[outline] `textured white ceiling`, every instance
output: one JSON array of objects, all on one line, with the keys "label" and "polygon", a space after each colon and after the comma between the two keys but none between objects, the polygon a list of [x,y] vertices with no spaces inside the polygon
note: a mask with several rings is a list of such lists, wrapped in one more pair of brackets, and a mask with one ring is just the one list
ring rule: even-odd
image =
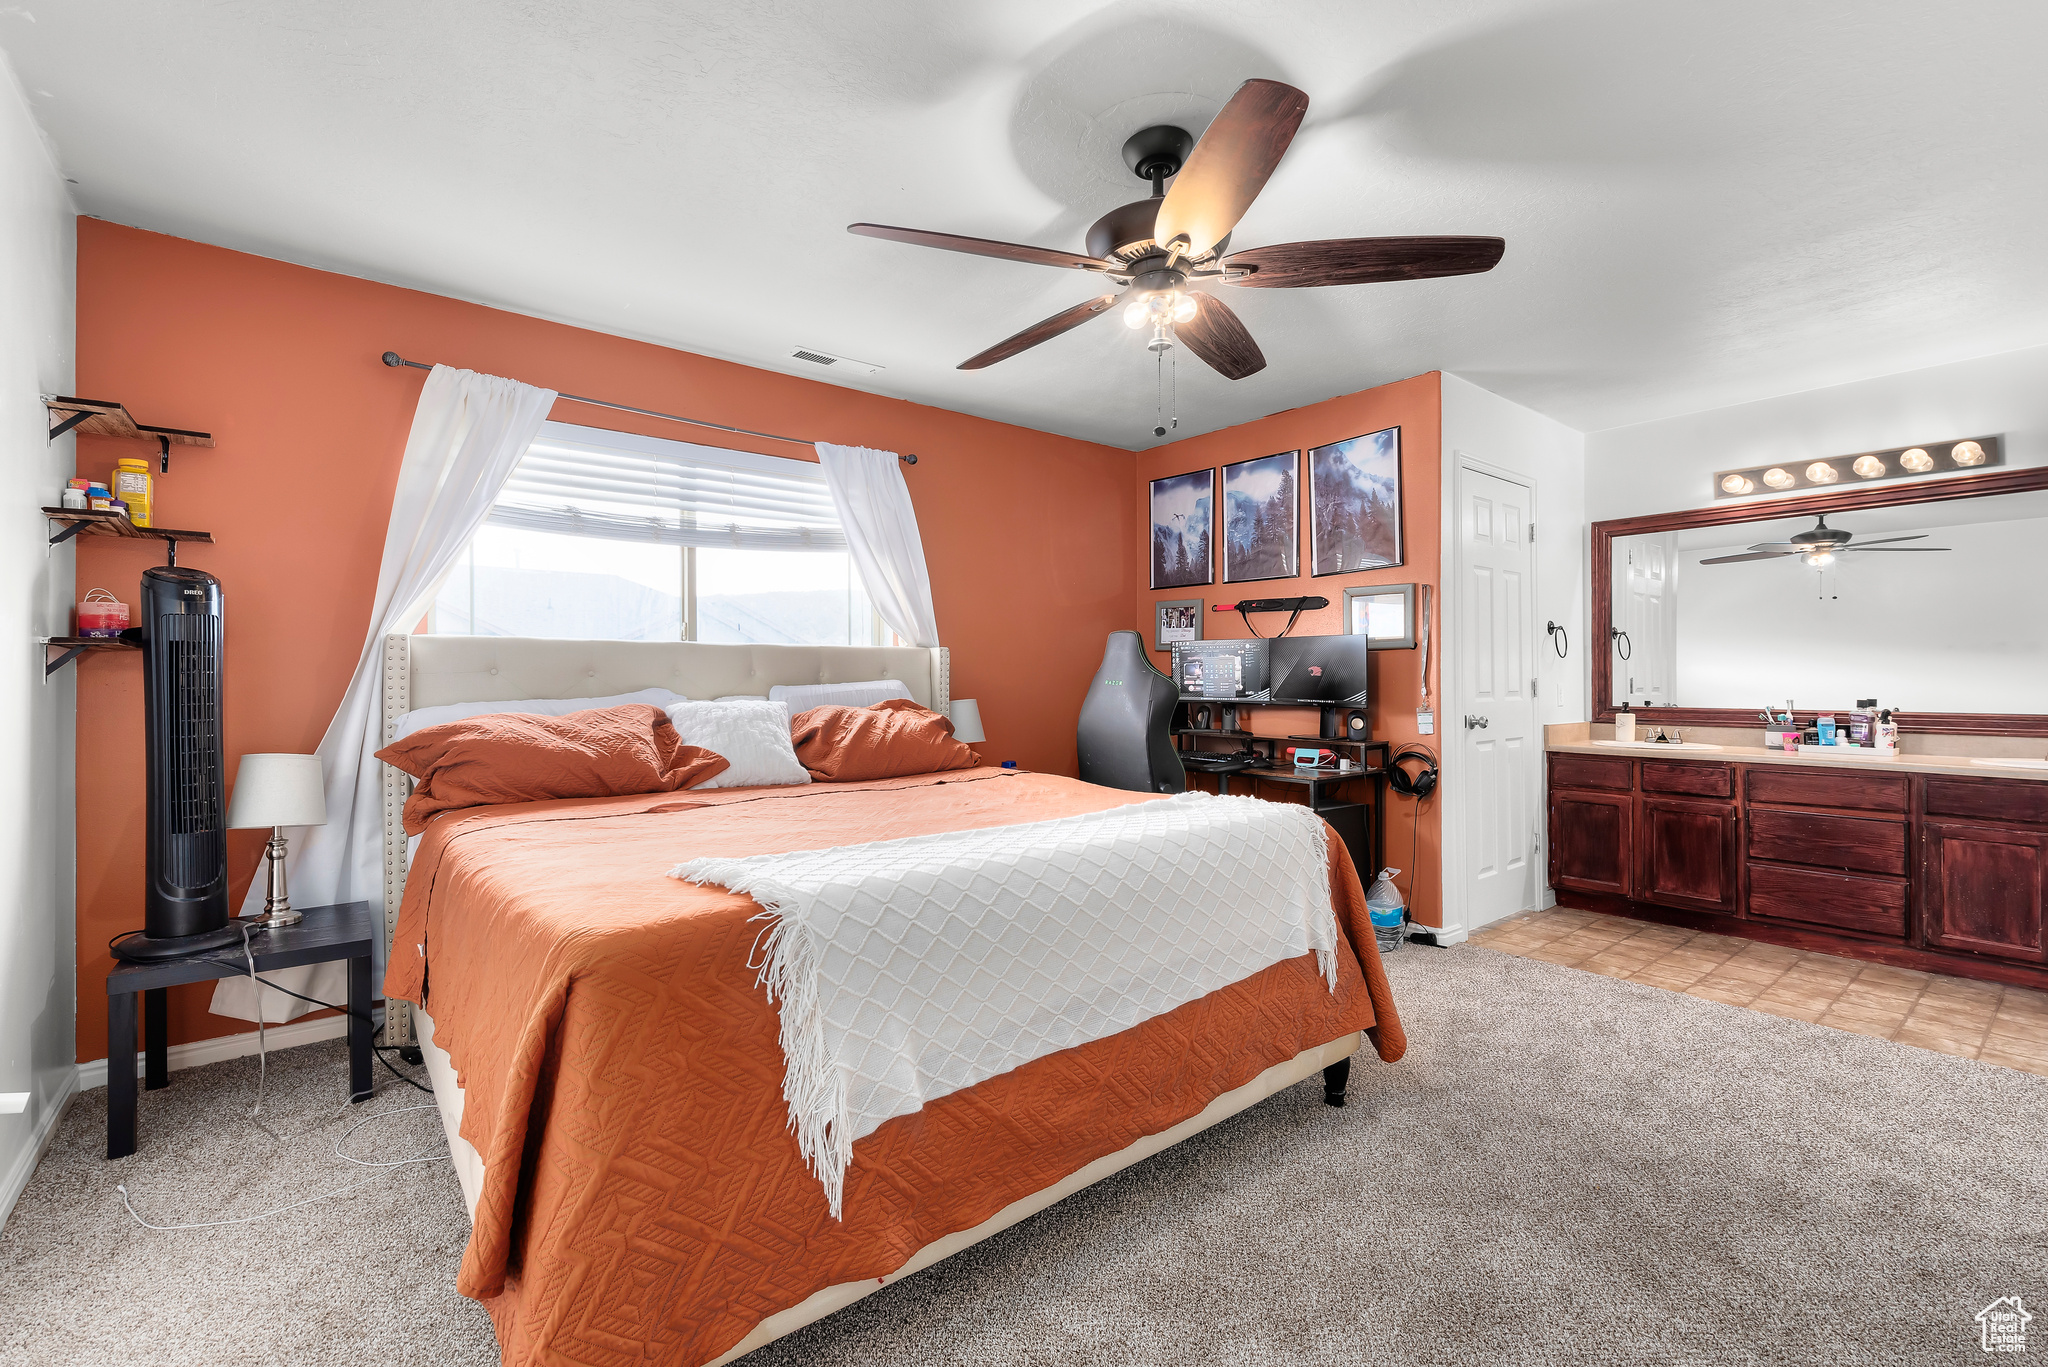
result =
[{"label": "textured white ceiling", "polygon": [[[1141,338],[1110,316],[985,372],[957,372],[958,360],[1092,293],[1087,276],[849,237],[843,225],[864,219],[1076,249],[1090,220],[1145,191],[1117,155],[1128,132],[1167,119],[1198,130],[1245,77],[1282,78],[1313,97],[1305,130],[1234,238],[1238,247],[1321,237],[1444,232],[1504,235],[1507,258],[1488,276],[1313,291],[1227,290],[1272,364],[1234,384],[1184,357],[1176,378],[1181,437],[1440,367],[1587,431],[2048,341],[2048,81],[2048,7],[2037,0],[1600,0],[1572,5],[1516,0],[1224,0],[1174,5],[873,0],[849,5],[631,0],[194,0],[21,0],[0,11],[0,32],[86,213],[1126,447],[1151,445],[1157,374]],[[786,356],[798,344],[882,363],[873,379],[834,376]]]}]

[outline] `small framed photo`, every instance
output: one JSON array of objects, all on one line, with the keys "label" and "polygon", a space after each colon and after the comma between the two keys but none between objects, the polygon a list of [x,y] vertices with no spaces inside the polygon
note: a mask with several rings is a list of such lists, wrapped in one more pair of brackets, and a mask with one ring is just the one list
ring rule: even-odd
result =
[{"label": "small framed photo", "polygon": [[1151,548],[1151,589],[1162,589],[1206,585],[1214,582],[1211,537],[1215,496],[1216,472],[1213,468],[1149,481]]},{"label": "small framed photo", "polygon": [[1222,523],[1223,579],[1225,583],[1294,578],[1298,573],[1298,450],[1222,465]]},{"label": "small framed photo", "polygon": [[1186,600],[1162,600],[1155,603],[1155,649],[1168,650],[1176,642],[1202,641],[1201,620],[1203,599]]},{"label": "small framed photo", "polygon": [[1403,565],[1400,429],[1395,427],[1308,450],[1312,575],[1321,577]]},{"label": "small framed photo", "polygon": [[1417,645],[1415,607],[1416,584],[1395,584],[1346,587],[1342,592],[1344,633],[1367,636],[1369,649],[1413,649]]}]

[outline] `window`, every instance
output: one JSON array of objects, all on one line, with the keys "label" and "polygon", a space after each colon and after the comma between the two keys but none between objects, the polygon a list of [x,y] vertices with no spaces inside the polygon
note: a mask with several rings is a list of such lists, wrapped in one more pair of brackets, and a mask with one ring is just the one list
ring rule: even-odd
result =
[{"label": "window", "polygon": [[427,628],[433,633],[600,639],[792,644],[883,644],[892,641],[863,592],[819,466],[810,463],[550,422],[517,467],[489,516],[436,594]]}]

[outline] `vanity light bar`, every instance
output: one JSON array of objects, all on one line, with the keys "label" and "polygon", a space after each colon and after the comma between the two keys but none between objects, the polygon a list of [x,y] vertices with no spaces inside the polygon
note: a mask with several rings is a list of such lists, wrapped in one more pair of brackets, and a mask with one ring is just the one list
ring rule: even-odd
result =
[{"label": "vanity light bar", "polygon": [[1779,464],[1716,472],[1713,476],[1713,495],[1718,500],[1921,477],[2004,465],[2001,437],[1981,436],[1802,462],[1792,461]]}]

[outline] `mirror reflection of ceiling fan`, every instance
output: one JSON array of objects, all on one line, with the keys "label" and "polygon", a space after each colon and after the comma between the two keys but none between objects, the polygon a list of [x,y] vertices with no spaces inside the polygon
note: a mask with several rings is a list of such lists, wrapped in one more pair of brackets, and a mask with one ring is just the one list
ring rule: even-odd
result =
[{"label": "mirror reflection of ceiling fan", "polygon": [[1794,535],[1789,541],[1755,544],[1744,553],[1702,559],[1701,565],[1726,564],[1798,556],[1809,567],[1824,568],[1834,564],[1839,555],[1864,552],[1940,552],[1952,549],[1944,547],[1907,547],[1889,543],[1926,539],[1926,533],[1886,538],[1852,545],[1853,532],[1828,527],[1823,516],[1819,516],[1816,528]]},{"label": "mirror reflection of ceiling fan", "polygon": [[1152,184],[1152,196],[1114,209],[1088,229],[1085,254],[867,222],[848,225],[850,233],[965,253],[1090,272],[1123,288],[1095,297],[1031,326],[961,363],[958,369],[977,370],[1007,359],[1119,306],[1128,327],[1152,329],[1147,348],[1161,353],[1178,342],[1227,379],[1238,380],[1265,368],[1265,357],[1238,316],[1208,286],[1294,288],[1416,279],[1486,272],[1501,259],[1505,244],[1499,237],[1443,236],[1361,238],[1280,244],[1227,254],[1230,235],[1275,170],[1297,132],[1310,100],[1301,90],[1268,79],[1244,82],[1197,141],[1177,126],[1143,128],[1124,143],[1123,154],[1130,171]]}]

